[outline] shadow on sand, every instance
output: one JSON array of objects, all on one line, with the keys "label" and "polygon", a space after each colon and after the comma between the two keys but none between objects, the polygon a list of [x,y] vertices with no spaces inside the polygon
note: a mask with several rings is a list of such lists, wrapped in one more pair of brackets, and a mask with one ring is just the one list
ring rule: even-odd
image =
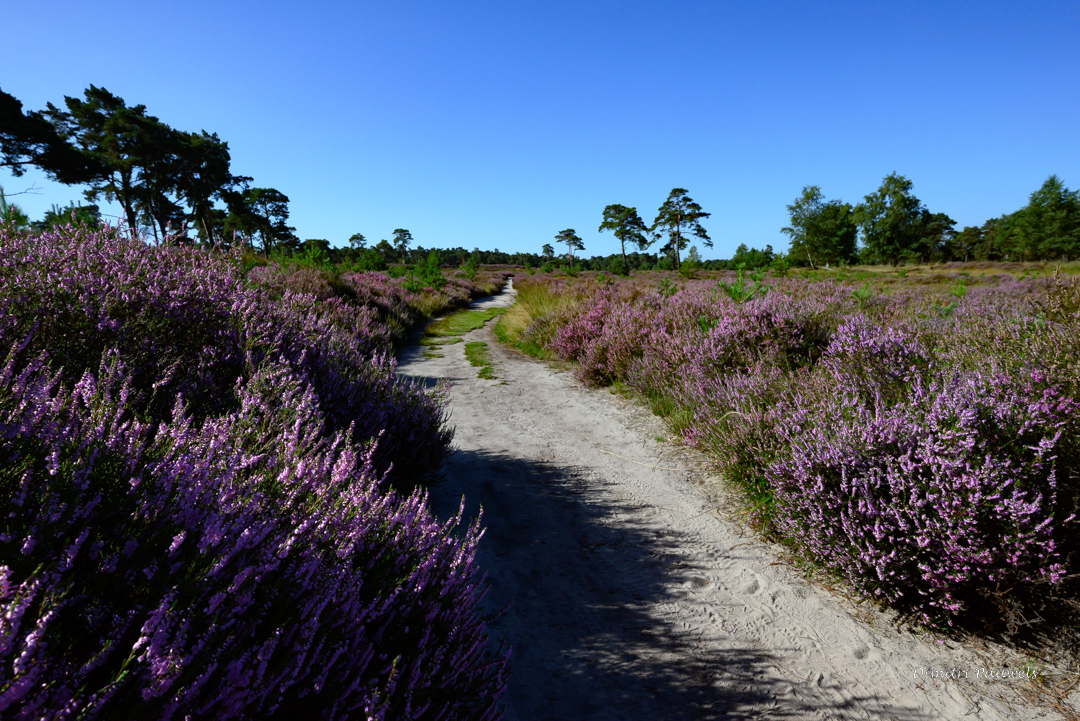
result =
[{"label": "shadow on sand", "polygon": [[[827,687],[821,677],[786,682],[787,673],[777,670],[785,650],[743,649],[735,639],[723,650],[698,641],[691,629],[676,628],[662,617],[665,606],[686,588],[685,579],[700,571],[679,551],[684,539],[674,530],[662,533],[633,520],[649,513],[630,504],[618,507],[595,492],[606,482],[588,471],[479,451],[458,451],[449,461],[445,481],[431,490],[431,507],[442,518],[456,513],[462,495],[466,496],[466,518],[473,519],[483,505],[484,536],[479,557],[480,567],[489,573],[490,590],[483,606],[490,612],[512,604],[491,627],[493,646],[504,638],[514,646],[512,674],[505,699],[507,721],[524,720],[826,718],[926,719],[931,717],[880,698],[857,698],[843,689]],[[737,618],[739,608],[714,608],[719,617]]]}]

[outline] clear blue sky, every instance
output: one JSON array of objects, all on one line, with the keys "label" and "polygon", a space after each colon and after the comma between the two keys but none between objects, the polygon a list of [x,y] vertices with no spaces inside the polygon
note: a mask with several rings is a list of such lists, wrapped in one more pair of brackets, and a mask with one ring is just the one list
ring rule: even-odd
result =
[{"label": "clear blue sky", "polygon": [[[217,132],[230,146],[234,171],[288,194],[297,235],[342,244],[356,231],[376,242],[400,226],[411,230],[418,245],[536,252],[562,228],[577,228],[590,255],[616,252],[615,238],[597,232],[603,207],[611,202],[635,206],[648,223],[673,186],[683,187],[713,216],[704,224],[716,244],[704,257],[729,257],[737,245],[785,247],[786,207],[807,183],[821,185],[826,196],[856,203],[893,170],[907,176],[931,211],[948,213],[963,227],[1016,209],[1053,172],[1074,190],[1080,183],[1080,2],[485,2],[56,2],[6,2],[0,46],[0,87],[36,110],[95,83],[181,130]],[[80,188],[58,186],[30,173],[19,180],[0,170],[0,183],[11,193],[36,182],[45,192],[14,199],[36,219],[52,204],[80,198]]]}]

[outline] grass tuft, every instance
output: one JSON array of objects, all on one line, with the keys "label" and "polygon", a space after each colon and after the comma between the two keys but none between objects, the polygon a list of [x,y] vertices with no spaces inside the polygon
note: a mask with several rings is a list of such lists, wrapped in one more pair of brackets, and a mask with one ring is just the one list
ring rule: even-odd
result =
[{"label": "grass tuft", "polygon": [[478,374],[478,378],[490,379],[494,379],[495,377],[486,342],[471,342],[465,344],[465,356],[474,367],[480,367]]}]

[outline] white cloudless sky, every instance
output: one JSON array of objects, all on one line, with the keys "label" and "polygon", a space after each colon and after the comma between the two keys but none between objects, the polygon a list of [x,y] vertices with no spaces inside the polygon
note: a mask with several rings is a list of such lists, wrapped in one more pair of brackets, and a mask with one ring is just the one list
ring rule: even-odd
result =
[{"label": "white cloudless sky", "polygon": [[[324,238],[339,246],[356,231],[376,242],[404,226],[420,245],[537,252],[563,228],[575,228],[585,241],[585,256],[617,252],[615,238],[597,231],[605,204],[635,205],[648,223],[673,187],[683,187],[713,216],[703,223],[716,243],[703,257],[730,257],[738,244],[785,249],[786,208],[807,184],[820,185],[826,197],[857,203],[893,170],[913,180],[915,194],[934,212],[947,212],[962,228],[1020,208],[1051,173],[1074,189],[1080,184],[1080,2],[1064,2],[462,2],[137,2],[105,0],[93,2],[7,2],[0,17],[0,87],[34,111],[99,85],[180,130],[215,132],[230,145],[233,172],[286,193],[299,238]],[[33,218],[81,196],[81,188],[52,184],[36,171],[18,179],[0,170],[0,182],[9,193],[37,185],[41,194],[13,197]]]}]

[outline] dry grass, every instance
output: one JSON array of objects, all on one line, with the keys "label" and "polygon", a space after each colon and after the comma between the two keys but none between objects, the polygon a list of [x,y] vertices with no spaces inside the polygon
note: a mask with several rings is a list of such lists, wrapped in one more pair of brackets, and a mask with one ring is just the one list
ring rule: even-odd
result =
[{"label": "dry grass", "polygon": [[501,342],[517,346],[520,342],[523,333],[536,319],[573,308],[579,301],[573,293],[559,293],[556,289],[544,284],[527,284],[517,288],[517,298],[515,304],[509,308],[496,327],[496,333]]}]

